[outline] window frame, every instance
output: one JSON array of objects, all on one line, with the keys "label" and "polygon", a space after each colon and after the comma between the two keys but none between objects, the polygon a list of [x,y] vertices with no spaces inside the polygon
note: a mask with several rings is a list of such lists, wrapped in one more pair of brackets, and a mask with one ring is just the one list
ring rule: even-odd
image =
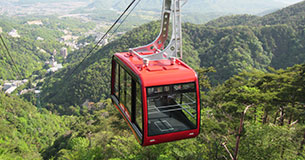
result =
[{"label": "window frame", "polygon": [[[113,72],[112,78],[115,80],[111,81],[115,86],[116,84],[114,83],[118,82],[120,83],[118,89],[118,95],[115,94],[116,90],[112,91],[111,96],[112,94],[112,99],[115,98],[114,102],[118,105],[121,103],[123,104],[128,111],[130,118],[129,120],[128,117],[121,108],[122,107],[118,107],[121,111],[121,112],[128,122],[132,128],[137,134],[136,134],[141,141],[141,143],[143,143],[144,133],[144,116],[143,101],[143,97],[142,84],[139,77],[132,72],[121,60],[114,56],[112,61],[113,65],[114,68],[112,68]],[[131,87],[131,91],[130,91],[132,99],[131,98],[130,111],[125,105],[126,102],[122,103],[120,98],[121,98],[121,89],[126,89],[126,84],[127,82],[125,77],[130,76]],[[142,124],[140,128],[139,125],[136,121],[136,112],[134,112],[136,109],[136,105],[134,105],[136,101],[137,97],[137,93],[138,94],[142,95],[141,96],[140,102],[141,100],[140,106],[142,114],[141,113],[141,118]],[[125,84],[124,88],[121,88],[121,84],[122,82],[121,77],[121,73],[124,72],[124,77],[125,81],[123,83]],[[138,93],[132,90],[136,90],[136,85],[134,84],[138,84],[140,88],[140,93]],[[126,92],[128,91],[124,90],[125,94],[124,94],[126,98]],[[115,71],[117,71],[116,67],[118,67],[118,73]],[[116,80],[117,76],[120,79]],[[113,88],[116,89],[116,87]],[[118,76],[116,75],[119,74]]]},{"label": "window frame", "polygon": [[[147,122],[148,123],[149,119],[149,115],[148,102],[149,101],[148,98],[150,97],[148,89],[154,87],[152,88],[163,87],[163,90],[165,89],[164,87],[169,86],[169,90],[165,95],[171,92],[175,92],[174,87],[176,85],[193,84],[194,86],[194,91],[193,91],[195,94],[194,98],[195,96],[196,100],[195,98],[195,103],[196,109],[195,107],[196,114],[195,118],[196,117],[195,121],[196,123],[194,124],[196,127],[192,129],[188,129],[174,132],[164,133],[167,134],[176,133],[185,131],[190,130],[198,129],[199,128],[198,123],[198,119],[200,119],[200,115],[198,118],[198,114],[201,112],[198,113],[198,96],[196,84],[196,81],[190,81],[192,82],[181,83],[169,84],[165,85],[151,86],[145,87],[146,93],[146,97],[147,115]],[[149,130],[147,129],[147,135],[148,137],[152,137],[156,136],[163,135],[162,133],[160,134],[153,135],[149,135]],[[175,93],[183,93],[183,91],[179,91]],[[165,91],[160,92],[163,94],[164,92]],[[147,128],[150,125],[147,124]],[[155,95],[161,95],[159,94],[161,93],[157,94]]]}]

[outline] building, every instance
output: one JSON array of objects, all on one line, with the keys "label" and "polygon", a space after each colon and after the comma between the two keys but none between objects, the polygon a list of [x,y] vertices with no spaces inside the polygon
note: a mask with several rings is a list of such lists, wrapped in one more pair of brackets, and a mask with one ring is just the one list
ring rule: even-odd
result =
[{"label": "building", "polygon": [[13,81],[13,86],[19,86],[23,84],[22,80],[17,80]]},{"label": "building", "polygon": [[50,60],[49,63],[49,64],[53,66],[46,71],[49,72],[55,72],[60,69],[63,68],[62,64],[58,64],[57,61],[55,61],[54,55],[52,55]]},{"label": "building", "polygon": [[16,38],[20,38],[20,35],[18,33],[16,29],[13,29],[12,31],[8,33],[10,36]]},{"label": "building", "polygon": [[62,64],[57,64],[56,62],[56,65],[52,67],[47,70],[48,74],[50,72],[55,72],[60,69],[63,68]]},{"label": "building", "polygon": [[7,94],[10,94],[17,89],[17,86],[12,86],[4,92]]},{"label": "building", "polygon": [[42,41],[45,40],[41,37],[37,37],[36,40]]},{"label": "building", "polygon": [[48,53],[43,49],[39,49],[39,51],[43,53]]},{"label": "building", "polygon": [[60,51],[61,55],[65,58],[63,59],[66,59],[68,55],[68,51],[67,48],[63,47]]},{"label": "building", "polygon": [[55,48],[52,55],[55,56],[56,56],[57,52]]},{"label": "building", "polygon": [[28,21],[27,24],[32,25],[43,25],[43,22],[40,20],[36,20],[34,21]]},{"label": "building", "polygon": [[76,36],[69,35],[65,35],[61,37],[60,40],[61,42],[72,41],[76,40],[80,37]]},{"label": "building", "polygon": [[6,90],[13,86],[13,84],[11,83],[4,83],[3,88],[3,90]]}]

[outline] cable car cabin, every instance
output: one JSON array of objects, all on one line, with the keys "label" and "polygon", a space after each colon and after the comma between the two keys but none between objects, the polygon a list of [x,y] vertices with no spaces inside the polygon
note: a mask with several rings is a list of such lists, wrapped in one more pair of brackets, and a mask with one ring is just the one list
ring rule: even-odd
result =
[{"label": "cable car cabin", "polygon": [[199,89],[197,75],[191,68],[178,59],[174,64],[169,60],[165,60],[150,62],[150,66],[143,66],[142,60],[136,56],[129,53],[118,53],[113,56],[112,63],[112,73],[111,96],[114,104],[120,112],[129,125],[139,143],[144,146],[194,137],[199,134],[200,118],[200,106]]},{"label": "cable car cabin", "polygon": [[[200,118],[200,104],[198,79],[194,70],[180,60],[182,57],[182,31],[181,27],[180,0],[164,0],[163,3],[161,29],[159,36],[151,43],[147,45],[131,49],[127,52],[123,53],[117,53],[113,56],[112,63],[111,97],[114,104],[124,118],[127,122],[139,143],[144,146],[194,137],[199,134]],[[172,37],[166,48],[164,45],[168,37],[170,20],[172,15]]]}]

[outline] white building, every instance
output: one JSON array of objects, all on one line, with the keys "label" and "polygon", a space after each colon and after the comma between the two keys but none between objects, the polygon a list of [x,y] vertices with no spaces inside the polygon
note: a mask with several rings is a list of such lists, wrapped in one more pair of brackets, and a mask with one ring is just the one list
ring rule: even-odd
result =
[{"label": "white building", "polygon": [[47,72],[55,72],[60,69],[63,68],[62,64],[59,64],[55,63],[57,64],[47,70]]},{"label": "white building", "polygon": [[34,21],[28,21],[27,24],[32,25],[43,25],[43,22],[40,20],[36,20]]},{"label": "white building", "polygon": [[10,94],[17,89],[17,86],[13,86],[11,87],[5,91],[6,94]]},{"label": "white building", "polygon": [[3,88],[3,90],[6,90],[13,86],[13,84],[11,83],[4,83]]},{"label": "white building", "polygon": [[21,37],[20,36],[17,31],[18,30],[14,29],[12,31],[8,33],[11,37],[17,38]]},{"label": "white building", "polygon": [[37,37],[36,40],[44,41],[43,40],[45,39],[41,37]]},{"label": "white building", "polygon": [[60,52],[61,54],[64,58],[65,60],[67,58],[68,54],[67,48],[63,47],[64,48],[61,48]]}]

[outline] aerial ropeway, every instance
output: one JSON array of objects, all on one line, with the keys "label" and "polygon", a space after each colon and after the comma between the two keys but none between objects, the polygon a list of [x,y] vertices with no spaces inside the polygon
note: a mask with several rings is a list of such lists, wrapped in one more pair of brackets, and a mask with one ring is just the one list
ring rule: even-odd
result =
[{"label": "aerial ropeway", "polygon": [[[137,140],[142,146],[146,146],[161,143],[196,137],[199,133],[200,125],[200,99],[198,78],[195,71],[182,61],[182,45],[181,12],[182,0],[164,0],[162,12],[161,30],[159,36],[151,43],[145,46],[129,49],[129,52],[117,53],[113,56],[112,61],[111,96],[113,103],[124,118],[131,129]],[[169,33],[170,18],[172,25],[172,35],[168,45],[164,46]]]}]

